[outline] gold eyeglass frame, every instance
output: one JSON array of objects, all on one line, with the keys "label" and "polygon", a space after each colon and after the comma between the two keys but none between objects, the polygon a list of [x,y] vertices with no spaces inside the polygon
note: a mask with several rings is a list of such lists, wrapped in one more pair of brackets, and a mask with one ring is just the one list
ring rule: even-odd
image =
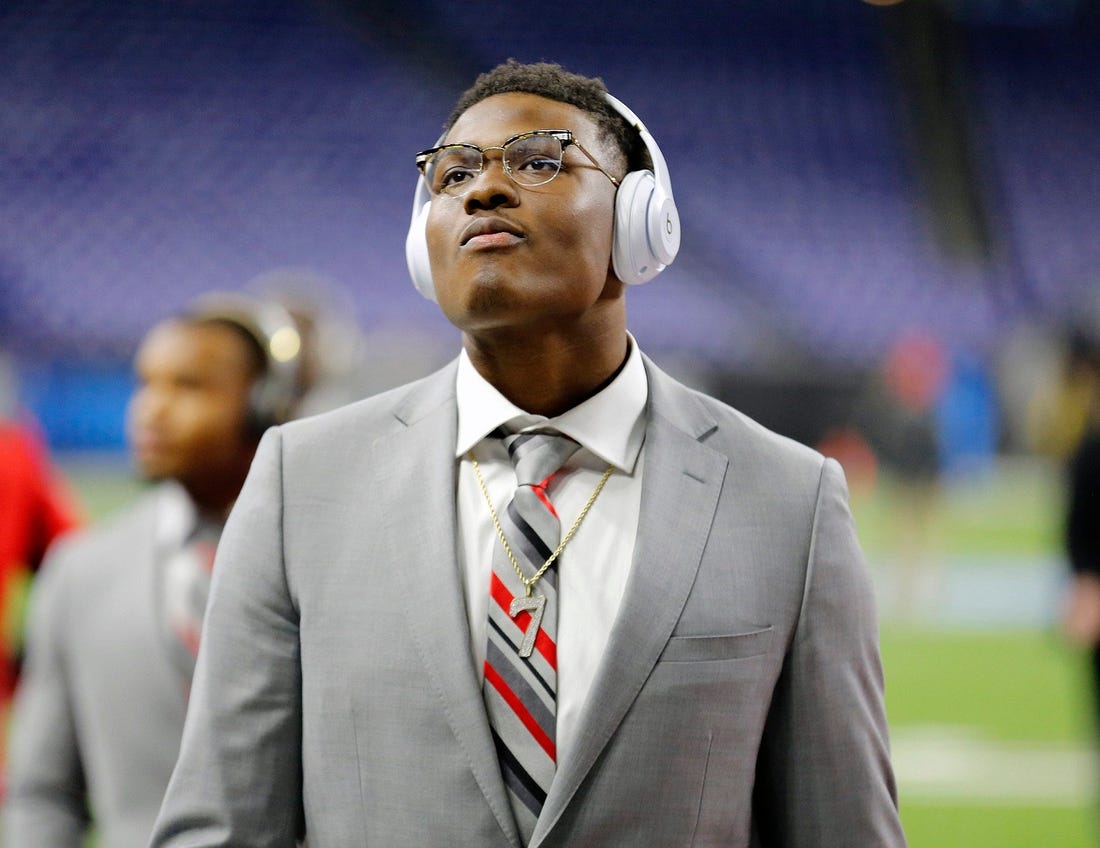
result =
[{"label": "gold eyeglass frame", "polygon": [[[470,187],[460,192],[443,191],[435,192],[428,181],[426,170],[428,164],[433,156],[443,150],[454,148],[463,148],[476,151],[481,155],[481,167],[477,170],[475,177],[484,172],[486,164],[485,152],[496,150],[502,150],[501,164],[504,171],[515,184],[524,188],[533,188],[548,184],[560,174],[565,151],[568,147],[573,146],[580,150],[589,161],[617,187],[621,182],[601,166],[591,153],[584,148],[575,138],[571,130],[563,129],[539,129],[516,134],[505,140],[502,145],[491,146],[483,148],[468,142],[457,142],[439,146],[416,153],[416,165],[431,195],[462,196],[471,189],[473,180],[469,180]],[[534,136],[549,136],[555,138],[561,146],[561,154],[558,158],[558,167],[548,178],[541,182],[534,183],[518,181],[507,161],[506,149],[516,142]]]}]

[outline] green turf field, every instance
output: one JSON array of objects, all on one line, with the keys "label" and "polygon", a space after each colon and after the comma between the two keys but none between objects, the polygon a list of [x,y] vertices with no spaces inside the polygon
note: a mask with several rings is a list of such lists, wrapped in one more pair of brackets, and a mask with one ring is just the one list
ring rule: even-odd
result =
[{"label": "green turf field", "polygon": [[[1100,796],[1084,658],[1061,644],[1053,624],[1058,598],[1025,588],[1056,585],[1059,575],[1058,528],[1061,505],[1058,475],[1049,467],[1032,462],[1014,462],[981,477],[953,482],[945,489],[930,530],[926,559],[938,562],[932,587],[916,606],[900,611],[896,599],[883,603],[882,650],[887,683],[887,706],[904,823],[912,848],[1098,848],[1100,816],[1092,799]],[[891,583],[899,566],[897,539],[904,533],[912,505],[892,481],[881,479],[871,492],[853,487],[853,507],[872,570],[881,585]],[[123,464],[74,457],[64,463],[93,517],[101,516],[134,497],[141,487],[130,479]],[[967,620],[967,603],[980,610],[988,595],[1000,596],[997,621]],[[1012,618],[1013,603],[1023,611],[1019,622]],[[967,569],[968,581],[956,581],[960,568]],[[1046,619],[1037,622],[1034,611],[1046,609]]]},{"label": "green turf field", "polygon": [[[1062,499],[1057,469],[1033,462],[1011,462],[986,476],[951,482],[943,492],[928,540],[925,568],[941,571],[917,606],[900,616],[896,602],[883,604],[882,651],[887,681],[887,706],[904,823],[911,846],[918,848],[1090,848],[1100,845],[1099,759],[1094,749],[1091,700],[1085,657],[1061,642],[1056,626],[1062,565],[1059,546]],[[899,565],[894,539],[903,534],[911,503],[888,479],[869,493],[856,492],[853,501],[861,536],[880,586],[888,582]],[[1000,611],[992,625],[978,613],[991,607]],[[1019,622],[1012,619],[1012,608],[1021,610]],[[945,622],[944,607],[954,611]],[[967,581],[957,579],[965,568]]]},{"label": "green turf field", "polygon": [[903,821],[914,848],[998,848],[1044,846],[1079,848],[1096,845],[1093,801],[1096,779],[1082,658],[1064,648],[1049,633],[1033,630],[939,631],[888,625],[883,628],[882,648],[887,677],[887,705],[900,788]]}]

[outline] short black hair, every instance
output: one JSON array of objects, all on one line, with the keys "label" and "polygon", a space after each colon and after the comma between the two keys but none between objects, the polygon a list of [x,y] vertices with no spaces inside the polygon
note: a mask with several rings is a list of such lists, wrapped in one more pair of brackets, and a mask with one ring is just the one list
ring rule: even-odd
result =
[{"label": "short black hair", "polygon": [[577,107],[592,117],[602,138],[610,142],[622,155],[629,171],[653,169],[649,155],[638,133],[625,118],[616,111],[606,99],[607,87],[601,78],[584,76],[570,72],[555,63],[522,63],[511,59],[480,75],[473,84],[458,100],[444,126],[444,133],[448,132],[462,114],[475,104],[494,95],[515,92],[528,93]]}]

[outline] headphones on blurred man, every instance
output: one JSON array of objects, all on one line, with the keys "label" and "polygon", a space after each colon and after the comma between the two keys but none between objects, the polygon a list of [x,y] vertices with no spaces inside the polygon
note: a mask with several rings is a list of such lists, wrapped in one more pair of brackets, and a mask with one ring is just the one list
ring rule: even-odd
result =
[{"label": "headphones on blurred man", "polygon": [[[613,96],[605,92],[605,97],[610,106],[636,130],[646,148],[653,164],[653,171],[643,169],[628,173],[620,183],[616,195],[612,251],[612,263],[616,276],[626,284],[639,284],[650,280],[672,262],[680,246],[680,224],[665,160],[655,140],[635,113]],[[406,241],[406,260],[414,285],[423,296],[431,300],[436,299],[427,246],[426,228],[431,196],[424,180],[418,177],[411,222]],[[443,137],[436,143],[443,144]]]},{"label": "headphones on blurred man", "polygon": [[248,434],[257,438],[269,427],[287,422],[292,416],[296,405],[301,398],[302,336],[297,324],[287,309],[273,300],[257,298],[234,292],[215,292],[201,296],[192,303],[186,313],[189,318],[200,321],[223,321],[238,327],[251,337],[263,352],[265,367],[251,389],[247,419]]}]

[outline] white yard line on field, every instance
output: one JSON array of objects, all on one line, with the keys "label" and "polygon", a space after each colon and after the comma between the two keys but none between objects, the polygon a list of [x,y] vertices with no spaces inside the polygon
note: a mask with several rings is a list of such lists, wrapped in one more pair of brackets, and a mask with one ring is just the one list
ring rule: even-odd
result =
[{"label": "white yard line on field", "polygon": [[1098,759],[1095,750],[1072,746],[1000,741],[982,737],[971,729],[950,726],[897,727],[892,732],[892,754],[902,806],[906,801],[943,804],[981,804],[1023,806],[1086,806],[1094,804],[1097,798]]}]

